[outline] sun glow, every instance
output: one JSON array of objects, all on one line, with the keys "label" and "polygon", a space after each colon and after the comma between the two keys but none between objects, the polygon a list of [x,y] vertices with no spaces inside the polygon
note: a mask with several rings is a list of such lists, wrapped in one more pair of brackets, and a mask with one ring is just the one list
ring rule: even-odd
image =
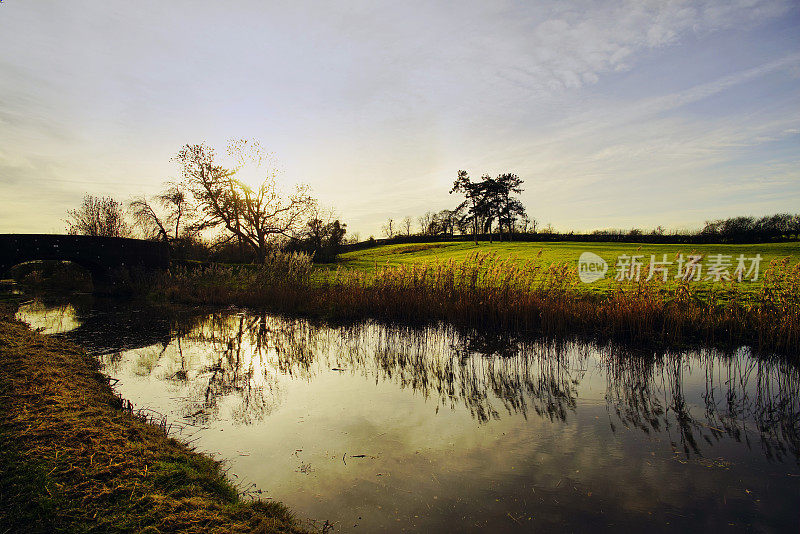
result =
[{"label": "sun glow", "polygon": [[236,172],[235,177],[243,184],[255,190],[261,187],[265,182],[276,181],[281,173],[277,166],[274,154],[266,151],[258,141],[243,139],[234,139],[229,141],[226,152],[229,159],[228,167]]}]

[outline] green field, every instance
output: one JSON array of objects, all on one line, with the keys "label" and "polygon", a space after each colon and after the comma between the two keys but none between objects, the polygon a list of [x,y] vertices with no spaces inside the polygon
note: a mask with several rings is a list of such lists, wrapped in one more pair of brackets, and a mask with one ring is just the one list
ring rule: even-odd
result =
[{"label": "green field", "polygon": [[[707,263],[711,257],[720,254],[731,257],[732,266],[730,271],[735,270],[736,258],[742,254],[747,258],[761,255],[760,274],[764,271],[772,260],[787,258],[793,264],[800,263],[800,242],[757,244],[716,244],[706,245],[569,242],[511,242],[495,243],[481,242],[477,245],[471,242],[433,243],[388,245],[340,254],[338,262],[330,267],[346,268],[370,271],[387,265],[398,266],[405,264],[446,262],[450,260],[461,261],[477,251],[493,253],[503,258],[512,257],[521,262],[537,260],[545,264],[558,263],[567,263],[577,266],[578,259],[583,252],[593,252],[610,264],[606,279],[592,284],[593,289],[601,290],[606,289],[616,274],[616,262],[620,255],[642,255],[642,273],[646,272],[651,255],[655,255],[657,261],[661,261],[666,253],[668,261],[673,261],[680,253],[687,257],[692,254],[704,255],[703,264]],[[677,272],[677,267],[672,264],[669,268],[670,277]]]}]

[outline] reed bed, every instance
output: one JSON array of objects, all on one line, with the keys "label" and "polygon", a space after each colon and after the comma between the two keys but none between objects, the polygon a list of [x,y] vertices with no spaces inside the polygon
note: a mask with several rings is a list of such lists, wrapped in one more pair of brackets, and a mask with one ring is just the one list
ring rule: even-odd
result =
[{"label": "reed bed", "polygon": [[579,281],[575,266],[563,263],[546,264],[535,258],[522,263],[513,257],[504,258],[490,253],[475,252],[463,261],[377,266],[372,270],[338,269],[324,280],[314,280],[310,260],[275,256],[271,263],[256,267],[212,267],[202,270],[176,270],[162,279],[154,292],[169,299],[210,304],[236,304],[266,307],[279,311],[343,319],[372,318],[410,323],[450,322],[463,327],[507,330],[553,336],[583,333],[638,342],[670,344],[696,342],[719,344],[749,343],[763,349],[792,350],[800,348],[800,265],[792,265],[786,260],[774,260],[764,271],[762,284],[751,288],[747,282],[728,281],[710,286],[689,282],[663,282],[659,279],[617,282],[605,293],[590,292]]}]

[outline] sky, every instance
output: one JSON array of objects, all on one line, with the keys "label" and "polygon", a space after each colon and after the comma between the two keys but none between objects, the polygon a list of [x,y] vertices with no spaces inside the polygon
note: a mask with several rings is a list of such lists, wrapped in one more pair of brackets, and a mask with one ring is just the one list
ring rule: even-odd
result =
[{"label": "sky", "polygon": [[253,138],[274,154],[284,187],[307,183],[321,204],[334,209],[353,235],[379,237],[384,221],[454,207],[460,200],[448,192],[460,168],[474,177],[513,171],[524,180],[522,199],[531,217],[565,232],[606,228],[699,228],[706,219],[800,211],[800,2],[790,0],[446,2],[161,1],[3,0],[0,4],[0,233],[64,232],[66,211],[79,205],[84,194],[110,195],[120,200],[160,191],[163,182],[179,177],[173,158],[184,144],[205,142],[223,152],[229,138]]}]

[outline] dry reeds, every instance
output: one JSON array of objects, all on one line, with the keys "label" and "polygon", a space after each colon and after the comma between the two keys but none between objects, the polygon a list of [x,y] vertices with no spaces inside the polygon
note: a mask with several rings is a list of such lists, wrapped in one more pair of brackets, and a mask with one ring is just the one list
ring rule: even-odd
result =
[{"label": "dry reeds", "polygon": [[326,282],[312,282],[310,263],[299,260],[300,268],[279,270],[269,264],[257,267],[212,267],[203,271],[177,272],[164,279],[155,292],[170,299],[204,303],[261,306],[281,311],[345,319],[372,318],[413,323],[447,321],[460,326],[509,330],[555,336],[584,333],[639,342],[669,343],[702,342],[718,344],[751,343],[767,349],[791,350],[800,347],[800,267],[781,260],[771,263],[764,272],[762,285],[748,291],[745,282],[728,281],[713,286],[684,281],[664,283],[660,279],[614,282],[605,294],[586,291],[580,284],[575,266],[567,264],[544,264],[537,259],[523,262],[489,253],[476,252],[463,261],[377,266],[373,271],[337,269]]}]

